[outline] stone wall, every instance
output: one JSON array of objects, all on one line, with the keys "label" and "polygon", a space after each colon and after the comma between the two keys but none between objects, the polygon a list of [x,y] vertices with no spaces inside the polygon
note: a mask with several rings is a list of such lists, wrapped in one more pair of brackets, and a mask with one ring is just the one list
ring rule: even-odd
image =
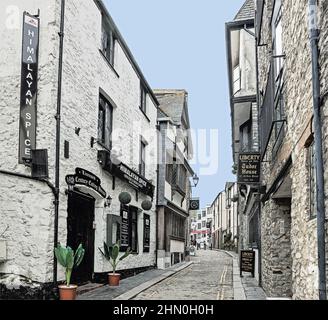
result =
[{"label": "stone wall", "polygon": [[[54,117],[56,110],[56,86],[58,62],[58,48],[59,8],[57,1],[30,1],[26,2],[5,0],[1,3],[3,9],[0,14],[0,36],[1,40],[0,49],[0,62],[1,66],[0,81],[0,118],[1,122],[0,133],[0,148],[1,152],[0,161],[0,169],[30,175],[30,169],[18,163],[18,146],[19,128],[21,65],[23,10],[35,15],[39,8],[42,13],[40,28],[40,38],[38,95],[37,132],[37,148],[46,148],[49,152],[49,169],[50,181],[54,180],[55,121]],[[0,187],[0,237],[7,242],[7,255],[8,261],[0,263],[1,284],[12,289],[19,288],[20,284],[26,285],[33,281],[40,282],[48,282],[52,280],[53,216],[53,194],[49,187],[44,183],[4,175],[0,174],[1,178]]]},{"label": "stone wall", "polygon": [[[98,249],[106,239],[106,214],[120,214],[120,205],[117,197],[121,191],[128,191],[132,196],[131,205],[141,208],[141,201],[150,198],[140,193],[137,200],[136,192],[126,182],[116,179],[114,191],[112,177],[103,170],[97,160],[97,151],[103,149],[97,142],[92,148],[90,144],[91,137],[97,138],[99,92],[101,89],[114,105],[113,118],[113,148],[118,155],[120,160],[132,168],[138,169],[140,139],[141,135],[148,144],[146,148],[146,176],[156,187],[157,181],[157,134],[156,127],[157,109],[154,101],[147,95],[147,117],[139,110],[140,96],[140,76],[123,47],[116,40],[114,65],[112,68],[99,51],[101,47],[101,13],[93,0],[76,1],[66,1],[62,98],[60,179],[59,241],[66,245],[67,227],[67,201],[65,175],[74,173],[76,167],[81,167],[97,175],[102,180],[102,186],[113,199],[111,208],[104,208],[104,199],[96,199],[95,220],[96,231],[95,240],[95,259],[94,272],[109,272],[110,267],[101,256]],[[26,181],[19,178],[4,178],[1,174],[0,195],[0,232],[9,224],[9,229],[3,236],[8,242],[10,260],[0,265],[0,273],[16,278],[22,277],[28,281],[47,282],[52,281],[53,233],[53,200],[51,192],[47,185],[37,182]],[[56,106],[60,8],[60,0],[44,1],[30,1],[27,7],[16,1],[19,10],[18,14],[20,21],[24,10],[37,13],[37,8],[41,9],[40,53],[38,107],[37,147],[49,149],[49,180],[54,183],[55,143],[55,120]],[[0,100],[1,135],[0,146],[1,152],[0,169],[30,174],[29,169],[17,164],[20,73],[21,37],[21,26],[10,32],[4,28],[0,30],[3,41],[0,46],[1,59],[7,62],[2,64],[4,71],[1,75],[0,95],[4,98]],[[149,213],[151,218],[150,253],[143,253],[143,213],[138,213],[138,234],[139,254],[132,255],[119,265],[120,269],[142,268],[155,265],[156,237],[156,190],[152,208]],[[64,158],[63,147],[65,140],[69,141],[70,146],[69,159]],[[59,280],[64,278],[63,269],[59,267]],[[80,128],[80,135],[75,134],[75,127]],[[7,1],[7,5],[12,5],[14,1]]]},{"label": "stone wall", "polygon": [[[290,235],[291,257],[277,256],[279,249],[271,232],[275,227],[275,216],[281,209],[274,200],[270,200],[262,207],[262,241],[263,285],[270,294],[278,294],[288,293],[289,280],[285,282],[286,290],[280,290],[279,282],[282,278],[275,275],[273,271],[275,262],[281,269],[290,264],[291,270],[292,289],[290,293],[294,299],[318,299],[318,276],[316,230],[316,219],[310,219],[309,163],[307,162],[308,144],[312,136],[312,82],[311,55],[307,24],[307,1],[296,1],[282,0],[283,50],[286,56],[284,73],[285,87],[284,91],[286,120],[286,136],[276,158],[263,165],[263,180],[268,188],[272,185],[288,157],[292,155],[292,166],[290,172],[292,180],[292,194]],[[328,31],[326,15],[327,9],[327,1],[320,1],[320,23],[322,30],[320,38],[320,57],[321,81],[323,96],[327,90],[327,76],[328,68],[326,35]],[[266,77],[268,70],[271,42],[271,38],[269,30],[270,8],[270,1],[268,1],[264,12],[263,33],[262,43],[268,43],[269,47],[262,47],[259,52],[260,70],[260,88],[265,90]],[[325,114],[323,126],[324,130],[324,158],[327,162],[327,144],[326,133],[327,123]],[[268,148],[268,155],[272,150],[272,141]]]}]

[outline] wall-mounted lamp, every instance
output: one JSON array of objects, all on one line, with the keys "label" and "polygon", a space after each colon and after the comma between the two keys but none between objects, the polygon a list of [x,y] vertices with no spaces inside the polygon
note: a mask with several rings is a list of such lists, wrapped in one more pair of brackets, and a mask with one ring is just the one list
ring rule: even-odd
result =
[{"label": "wall-mounted lamp", "polygon": [[104,207],[107,208],[105,207],[110,207],[112,202],[112,197],[109,195],[105,200]]},{"label": "wall-mounted lamp", "polygon": [[197,187],[197,186],[199,182],[199,176],[198,178],[197,174],[194,174],[193,178],[191,179],[193,179],[193,183],[194,183],[193,187]]}]

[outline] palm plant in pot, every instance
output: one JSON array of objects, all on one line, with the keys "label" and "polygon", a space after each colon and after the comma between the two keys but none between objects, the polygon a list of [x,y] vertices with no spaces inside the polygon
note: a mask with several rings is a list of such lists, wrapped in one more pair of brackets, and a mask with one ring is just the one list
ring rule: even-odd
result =
[{"label": "palm plant in pot", "polygon": [[65,276],[66,280],[65,284],[58,287],[59,288],[60,300],[75,300],[76,296],[77,285],[71,285],[71,278],[72,272],[74,267],[78,267],[82,261],[84,256],[85,251],[82,246],[82,244],[79,245],[75,252],[69,246],[65,247],[59,243],[55,249],[54,249],[57,260],[65,269]]},{"label": "palm plant in pot", "polygon": [[119,258],[120,246],[119,242],[112,246],[110,246],[105,242],[104,241],[103,250],[100,248],[98,248],[101,253],[106,260],[111,264],[113,270],[112,273],[108,273],[109,281],[109,286],[119,286],[120,278],[120,274],[116,273],[117,265],[118,267],[119,262],[128,257],[131,253],[131,251],[129,247],[126,252]]}]

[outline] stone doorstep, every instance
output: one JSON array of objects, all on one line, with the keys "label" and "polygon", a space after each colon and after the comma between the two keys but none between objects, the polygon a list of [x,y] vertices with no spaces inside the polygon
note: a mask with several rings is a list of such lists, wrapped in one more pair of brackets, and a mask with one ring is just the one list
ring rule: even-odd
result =
[{"label": "stone doorstep", "polygon": [[188,262],[172,269],[159,276],[144,283],[132,289],[113,299],[114,300],[130,300],[132,299],[142,292],[155,285],[159,283],[172,276],[188,267],[194,263],[192,262]]},{"label": "stone doorstep", "polygon": [[80,286],[77,289],[77,295],[81,295],[95,290],[104,286],[106,284],[92,283],[87,283],[87,284]]}]

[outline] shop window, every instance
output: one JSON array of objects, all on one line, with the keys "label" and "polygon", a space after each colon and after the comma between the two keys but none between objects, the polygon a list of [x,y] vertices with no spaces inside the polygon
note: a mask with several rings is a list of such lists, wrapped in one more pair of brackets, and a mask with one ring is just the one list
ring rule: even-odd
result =
[{"label": "shop window", "polygon": [[122,204],[121,211],[122,222],[121,225],[121,251],[126,251],[128,247],[129,248],[131,249],[133,253],[138,253],[138,225],[137,221],[138,217],[138,208],[137,208],[130,206],[123,206]]},{"label": "shop window", "polygon": [[185,218],[175,214],[171,214],[171,236],[182,239],[185,237]]},{"label": "shop window", "polygon": [[148,214],[144,214],[144,244],[143,252],[150,252],[150,216]]},{"label": "shop window", "polygon": [[121,241],[121,230],[122,218],[121,216],[113,215],[109,214],[108,216],[107,214],[107,244],[112,245],[116,244],[120,239]]},{"label": "shop window", "polygon": [[111,104],[101,95],[100,94],[99,101],[98,122],[98,141],[102,144],[108,149],[110,150],[112,146],[111,141],[113,117],[113,108]]}]

